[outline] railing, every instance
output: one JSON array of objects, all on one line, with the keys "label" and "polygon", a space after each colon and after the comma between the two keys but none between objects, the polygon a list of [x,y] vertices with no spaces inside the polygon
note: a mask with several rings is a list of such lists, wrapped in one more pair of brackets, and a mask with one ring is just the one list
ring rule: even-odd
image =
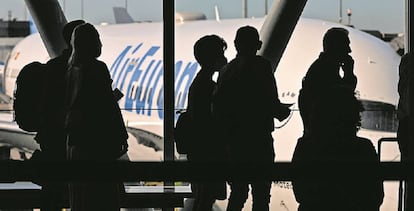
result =
[{"label": "railing", "polygon": [[[164,210],[171,210],[175,207],[183,207],[185,198],[191,197],[191,191],[188,186],[186,187],[176,187],[154,186],[126,186],[126,194],[120,194],[120,204],[122,208],[161,208]],[[21,210],[23,209],[32,210],[40,207],[42,199],[41,187],[37,185],[29,183],[13,183],[0,186],[0,209],[16,209]],[[67,194],[63,194],[62,199],[64,200],[57,202],[57,206],[64,208],[69,208],[69,202]]]},{"label": "railing", "polygon": [[[397,143],[398,141],[398,139],[396,138],[381,138],[378,142],[378,148],[377,153],[379,158],[381,159],[382,151],[382,144],[385,143]],[[398,194],[398,211],[402,211],[403,207],[403,197],[404,193],[403,188],[403,180],[400,179],[399,181]]]},{"label": "railing", "polygon": [[[62,182],[79,181],[185,181],[212,180],[258,180],[291,181],[297,179],[327,180],[354,179],[362,180],[376,178],[386,181],[395,181],[414,180],[414,172],[410,171],[414,166],[413,162],[388,162],[374,163],[352,162],[319,162],[295,164],[287,162],[278,162],[270,164],[256,163],[204,163],[198,164],[177,161],[173,162],[128,162],[124,161],[100,162],[78,162],[74,161],[54,162],[16,161],[0,161],[0,183],[23,181],[58,181]],[[156,195],[136,194],[126,194],[124,201],[124,207],[137,207],[148,206],[144,203],[151,199],[170,207],[183,206],[183,200],[192,194],[188,192],[177,194],[170,187]],[[6,208],[22,206],[26,203],[33,207],[39,204],[38,191],[28,190],[14,192],[10,190],[1,190],[0,196],[8,196],[8,198],[0,197],[1,200],[9,202],[9,207],[4,207],[7,203],[0,203],[0,207]],[[378,154],[381,155],[381,147],[384,142],[395,142],[396,138],[384,138],[378,142]],[[400,186],[399,198],[402,199],[402,190]],[[399,211],[401,206],[401,201],[399,201]],[[27,197],[22,198],[22,194]]]},{"label": "railing", "polygon": [[[403,163],[395,162],[368,163],[354,162],[329,162],[307,163],[295,165],[296,164],[279,162],[267,165],[260,163],[245,163],[229,164],[217,163],[193,164],[186,162],[125,162],[121,161],[113,162],[47,162],[9,161],[0,161],[0,182],[43,180],[48,181],[112,181],[116,180],[123,181],[181,181],[204,180],[258,180],[269,179],[277,181],[290,181],[296,179],[300,179],[304,177],[312,179],[321,179],[325,180],[345,178],[362,178],[375,176],[384,180],[414,180],[414,173],[409,169],[414,169],[414,163],[408,162]],[[256,172],[264,172],[259,174]]]}]

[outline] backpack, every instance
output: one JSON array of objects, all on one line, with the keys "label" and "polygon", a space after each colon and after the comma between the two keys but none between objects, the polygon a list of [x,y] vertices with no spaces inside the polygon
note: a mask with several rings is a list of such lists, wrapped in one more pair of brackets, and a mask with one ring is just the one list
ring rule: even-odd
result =
[{"label": "backpack", "polygon": [[46,69],[46,65],[38,62],[32,62],[23,67],[18,75],[16,80],[16,84],[14,94],[13,106],[14,112],[14,119],[20,128],[26,131],[31,132],[37,132],[40,126],[41,118],[44,87]]},{"label": "backpack", "polygon": [[176,148],[178,153],[182,154],[186,154],[190,152],[192,147],[193,146],[191,146],[195,136],[193,133],[194,131],[192,127],[193,126],[191,117],[190,112],[186,111],[183,111],[179,116],[177,120],[176,125],[174,129],[174,140],[176,144]]}]

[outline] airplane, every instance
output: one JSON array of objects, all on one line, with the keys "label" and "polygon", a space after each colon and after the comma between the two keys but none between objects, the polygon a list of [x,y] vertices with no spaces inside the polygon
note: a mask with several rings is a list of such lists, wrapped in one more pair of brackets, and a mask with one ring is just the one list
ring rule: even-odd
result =
[{"label": "airplane", "polygon": [[[136,22],[130,15],[125,7],[113,7],[113,12],[116,24],[121,24],[132,23]],[[186,22],[190,21],[199,20],[206,20],[206,18],[205,14],[201,13],[193,12],[176,12],[175,14],[175,18],[176,22],[181,22],[186,21]],[[136,23],[143,22],[152,22],[150,21],[139,21]]]},{"label": "airplane", "polygon": [[[283,103],[293,103],[291,116],[282,122],[276,122],[276,128],[274,132],[276,161],[290,161],[297,140],[302,134],[303,128],[297,105],[297,99],[302,79],[311,63],[317,58],[322,49],[322,36],[330,27],[343,27],[350,31],[352,55],[355,61],[355,73],[358,78],[357,93],[364,106],[369,109],[362,114],[363,120],[359,135],[370,139],[377,148],[380,137],[396,137],[395,105],[398,101],[397,89],[399,56],[387,43],[359,30],[336,23],[319,20],[300,18],[274,75],[278,85],[279,97]],[[119,102],[129,132],[135,134],[128,141],[130,148],[128,154],[131,160],[140,160],[148,158],[162,159],[162,155],[158,154],[162,149],[163,123],[163,102],[162,23],[133,23],[95,26],[100,34],[103,45],[102,54],[99,59],[106,63],[114,81],[113,86],[121,90],[125,95]],[[184,21],[176,24],[175,98],[175,109],[186,109],[188,89],[199,68],[193,56],[193,45],[198,38],[209,34],[216,34],[224,38],[228,44],[226,55],[229,60],[235,57],[236,52],[232,44],[237,29],[242,26],[250,25],[260,29],[264,22],[264,18],[240,19]],[[16,77],[23,66],[33,61],[48,62],[49,56],[38,33],[33,34],[23,40],[13,49],[5,67],[4,78],[5,95],[13,96]],[[272,191],[271,206],[272,210],[295,210],[297,206],[290,182],[279,181],[274,183]],[[398,190],[398,182],[385,182],[385,198],[380,210],[397,210]],[[4,112],[0,118],[0,130],[13,134],[24,134],[12,120],[12,114]],[[17,142],[15,138],[3,138],[0,142],[31,150],[37,147],[32,139],[27,139]],[[395,143],[384,148],[382,160],[399,161],[399,151]],[[156,149],[147,153],[143,157],[141,143]],[[227,201],[218,201],[215,209],[222,210]],[[247,202],[245,208],[251,208]]]}]

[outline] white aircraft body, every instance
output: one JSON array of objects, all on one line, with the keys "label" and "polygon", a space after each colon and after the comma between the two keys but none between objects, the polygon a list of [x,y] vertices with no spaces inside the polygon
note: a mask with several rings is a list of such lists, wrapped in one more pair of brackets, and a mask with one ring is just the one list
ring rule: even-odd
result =
[{"label": "white aircraft body", "polygon": [[[395,137],[394,113],[398,98],[397,89],[399,57],[389,45],[374,37],[358,30],[334,23],[301,18],[296,27],[275,73],[281,101],[285,103],[294,103],[292,115],[283,122],[277,122],[277,128],[273,134],[275,139],[276,161],[290,161],[297,140],[302,134],[302,124],[297,105],[297,98],[301,85],[301,81],[311,63],[317,58],[322,50],[322,36],[330,27],[343,27],[349,29],[352,51],[351,55],[355,61],[355,73],[358,78],[357,91],[359,98],[367,105],[384,111],[374,111],[363,116],[363,126],[358,134],[370,139],[376,147],[380,137]],[[103,47],[100,59],[107,64],[114,82],[112,86],[119,88],[125,95],[119,102],[128,127],[140,129],[155,137],[163,137],[163,104],[162,23],[132,23],[101,26],[96,26],[101,36]],[[210,20],[185,22],[176,25],[176,38],[175,89],[176,96],[175,105],[176,109],[186,108],[188,88],[200,67],[193,57],[193,45],[198,38],[209,34],[216,34],[224,38],[229,45],[226,55],[229,60],[235,58],[235,50],[233,44],[236,30],[241,26],[250,25],[260,29],[263,23],[263,18],[256,19]],[[16,77],[23,66],[33,61],[47,62],[49,57],[38,33],[34,34],[21,41],[14,49],[5,68],[5,91],[7,95],[12,96],[15,84]],[[296,210],[297,206],[290,184],[286,182],[277,182],[272,189],[271,210]],[[397,210],[398,191],[398,182],[385,182],[386,193],[381,211]],[[383,149],[382,160],[399,160],[399,152],[395,143]],[[136,157],[140,153],[132,143],[129,154],[132,160],[141,160]],[[225,207],[226,201],[218,201],[219,207]],[[250,201],[245,206],[250,209]],[[255,112],[253,109],[245,112]],[[255,122],[246,122],[247,125]],[[359,191],[357,186],[354,191]]]}]

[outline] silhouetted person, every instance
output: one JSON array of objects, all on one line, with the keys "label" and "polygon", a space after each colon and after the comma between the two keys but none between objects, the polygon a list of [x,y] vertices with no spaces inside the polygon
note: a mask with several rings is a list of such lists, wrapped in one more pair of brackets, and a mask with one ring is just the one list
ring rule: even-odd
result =
[{"label": "silhouetted person", "polygon": [[[218,81],[218,85],[215,94],[213,105],[213,112],[217,119],[228,143],[229,161],[233,163],[243,163],[243,165],[251,165],[260,164],[269,165],[274,162],[275,155],[274,153],[273,138],[271,134],[274,129],[274,118],[281,120],[285,119],[290,113],[289,109],[281,104],[278,97],[277,89],[275,79],[271,67],[270,62],[262,57],[256,55],[257,50],[261,49],[261,42],[257,30],[250,26],[245,26],[238,29],[234,42],[237,52],[237,56],[221,70]],[[237,180],[229,182],[231,189],[227,210],[242,210],[248,195],[250,183],[252,188],[253,202],[253,210],[257,210],[264,211],[269,209],[271,181],[256,181],[252,182]],[[258,175],[264,172],[257,172]]]},{"label": "silhouetted person", "polygon": [[44,115],[45,117],[41,131],[38,132],[36,139],[39,143],[44,154],[50,154],[52,159],[65,160],[66,158],[66,135],[64,131],[65,107],[65,77],[67,70],[68,59],[72,51],[72,48],[70,42],[73,30],[79,25],[86,23],[82,20],[76,20],[65,24],[62,34],[67,46],[59,56],[48,61],[46,70],[47,72],[46,76],[45,91]]},{"label": "silhouetted person", "polygon": [[[118,140],[126,140],[128,136],[118,107],[113,95],[111,85],[112,81],[106,64],[96,59],[101,53],[101,49],[102,45],[97,31],[91,24],[87,23],[76,27],[71,40],[73,51],[69,59],[69,65],[67,75],[67,85],[66,106],[67,110],[66,119],[66,128],[68,132],[68,159],[74,161],[107,161],[116,160],[120,155],[121,147],[125,147],[118,144]],[[94,182],[78,182],[70,184],[70,200],[71,210],[77,211],[96,210],[119,210],[119,194],[120,188],[118,183],[114,182]]]},{"label": "silhouetted person", "polygon": [[[217,128],[212,116],[211,107],[213,94],[216,84],[212,78],[213,74],[222,68],[227,62],[224,52],[227,47],[226,42],[220,37],[216,35],[208,35],[199,39],[194,46],[194,55],[201,68],[199,72],[193,81],[189,89],[188,104],[188,110],[191,115],[194,131],[197,136],[187,156],[189,162],[197,163],[201,165],[210,164],[217,162],[225,163],[225,145],[217,134]],[[193,210],[198,211],[211,211],[214,203],[216,199],[226,199],[226,185],[225,181],[219,182],[207,182],[196,181],[191,184],[195,200]]]},{"label": "silhouetted person", "polygon": [[[309,68],[302,82],[302,88],[299,95],[299,108],[304,127],[304,133],[307,134],[309,127],[309,119],[310,111],[316,98],[325,96],[325,91],[337,86],[342,86],[354,91],[357,83],[357,79],[353,72],[354,65],[354,61],[350,55],[351,51],[350,45],[350,41],[348,36],[349,32],[343,28],[330,28],[325,34],[323,38],[323,52],[320,53],[319,57]],[[341,77],[340,69],[344,72]]]},{"label": "silhouetted person", "polygon": [[[399,96],[398,113],[399,125],[397,134],[399,147],[401,155],[401,161],[403,162],[407,161],[412,162],[414,161],[414,93],[414,89],[413,54],[409,53],[402,57],[399,67],[399,79],[398,88]],[[414,186],[412,182],[406,180],[405,187],[405,201],[409,203],[405,203],[405,210],[412,210],[414,206],[413,205],[414,197],[413,188]]]},{"label": "silhouetted person", "polygon": [[[77,20],[67,23],[64,27],[62,33],[64,39],[68,47],[57,57],[48,61],[46,65],[43,102],[43,118],[41,122],[41,126],[35,138],[40,145],[42,153],[42,159],[50,161],[62,161],[66,160],[66,134],[64,131],[64,119],[65,113],[64,109],[65,95],[65,76],[67,68],[67,62],[72,50],[70,43],[70,41],[74,28],[79,25],[85,23],[83,20]],[[42,194],[44,194],[42,202],[42,211],[53,210],[53,211],[62,209],[63,195],[67,195],[67,184],[47,183],[42,184]]]},{"label": "silhouetted person", "polygon": [[[302,176],[305,179],[293,181],[293,188],[296,199],[299,204],[298,211],[378,211],[384,197],[382,180],[378,177],[379,158],[376,153],[376,151],[370,140],[356,136],[360,123],[360,113],[363,109],[361,104],[355,97],[353,92],[346,88],[342,87],[335,87],[328,91],[326,95],[322,98],[317,98],[311,111],[309,118],[309,126],[310,132],[299,139],[294,152],[292,160],[293,164],[303,164],[299,166],[306,167],[323,163],[333,164],[337,163],[350,162],[349,171],[345,173],[350,178],[335,178],[336,172],[325,168],[323,172],[316,172],[328,177],[328,179],[314,179],[311,175],[315,174],[316,169],[309,167]],[[363,174],[352,168],[352,163],[378,165],[373,168],[371,174]]]}]

